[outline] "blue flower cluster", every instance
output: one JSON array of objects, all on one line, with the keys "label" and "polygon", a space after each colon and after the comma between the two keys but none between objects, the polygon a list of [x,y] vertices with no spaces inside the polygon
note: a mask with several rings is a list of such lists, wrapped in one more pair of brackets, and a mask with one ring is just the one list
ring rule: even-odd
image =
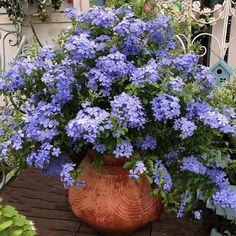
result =
[{"label": "blue flower cluster", "polygon": [[126,61],[126,56],[123,54],[119,52],[115,52],[111,54],[106,55],[108,56],[99,57],[97,60],[96,67],[92,68],[87,74],[88,82],[88,86],[91,90],[96,91],[100,88],[100,91],[103,96],[109,96],[112,88],[111,86],[112,86],[113,81],[119,78],[124,78],[128,76],[130,74],[134,67],[132,63]]},{"label": "blue flower cluster", "polygon": [[[161,56],[164,56],[167,51],[175,45],[171,43],[174,41],[172,41],[174,34],[173,28],[170,23],[170,17],[159,14],[157,18],[153,20],[147,22],[147,28],[149,32],[151,37],[151,41],[155,42],[159,46],[159,50],[157,50],[157,58],[161,58]],[[166,46],[166,42],[168,42],[167,44]],[[164,51],[164,55],[163,53]]]},{"label": "blue flower cluster", "polygon": [[218,110],[214,110],[206,113],[202,116],[200,117],[203,121],[206,126],[209,126],[214,129],[218,129],[222,132],[225,133],[229,133],[236,134],[236,126],[230,124],[231,122],[230,118],[223,114],[221,114]]},{"label": "blue flower cluster", "polygon": [[215,78],[211,72],[208,67],[202,65],[198,65],[198,66],[195,71],[195,83],[199,83],[199,85],[202,81],[203,83],[203,84],[207,86],[207,87],[213,89],[216,83],[216,82]]},{"label": "blue flower cluster", "polygon": [[178,76],[170,78],[170,84],[173,90],[178,92],[182,90],[182,89],[185,84],[182,78]]},{"label": "blue flower cluster", "polygon": [[79,85],[74,77],[74,75],[73,71],[69,68],[65,66],[56,65],[52,65],[42,77],[41,79],[47,86],[51,94],[52,102],[54,104],[58,104],[63,105],[69,101],[73,98],[73,90],[75,87],[79,93],[81,87]]},{"label": "blue flower cluster", "polygon": [[87,37],[89,37],[89,35],[85,33],[83,33],[78,36],[79,35],[71,35],[67,40],[66,44],[66,48],[73,58],[75,60],[91,59],[95,58],[96,54],[96,43]]},{"label": "blue flower cluster", "polygon": [[143,161],[140,160],[136,162],[135,168],[130,170],[129,173],[129,177],[132,179],[139,179],[139,176],[143,174],[146,170],[147,172],[147,168],[143,162]]},{"label": "blue flower cluster", "polygon": [[191,197],[192,195],[192,193],[191,192],[187,190],[186,192],[182,194],[181,203],[177,213],[177,217],[180,218],[183,216],[185,207],[186,207],[187,203],[187,199]]},{"label": "blue flower cluster", "polygon": [[153,177],[154,182],[158,187],[163,189],[165,191],[169,192],[171,190],[172,186],[172,179],[170,175],[165,167],[159,159],[155,164],[152,179]]},{"label": "blue flower cluster", "polygon": [[143,151],[147,151],[148,149],[152,150],[156,149],[157,145],[157,141],[156,139],[153,135],[149,134],[147,134],[144,139],[135,143],[135,146],[139,149]]},{"label": "blue flower cluster", "polygon": [[228,178],[226,177],[226,173],[216,168],[212,169],[206,167],[194,157],[190,156],[191,157],[187,157],[183,158],[183,162],[181,168],[182,171],[189,171],[193,173],[201,175],[206,176],[210,179],[215,188],[217,188],[217,191],[212,195],[211,200],[211,204],[216,206],[218,205],[222,207],[223,208],[236,208],[236,196],[232,189],[230,188],[230,184]]},{"label": "blue flower cluster", "polygon": [[197,63],[198,59],[198,56],[196,54],[192,54],[188,53],[189,54],[184,54],[177,57],[173,60],[174,65],[177,70],[180,71],[186,71],[187,73],[192,71],[193,70],[193,66]]},{"label": "blue flower cluster", "polygon": [[199,210],[194,212],[194,217],[196,220],[200,220],[201,219],[202,211],[203,210]]},{"label": "blue flower cluster", "polygon": [[160,121],[171,119],[178,117],[180,114],[180,107],[179,100],[177,97],[167,94],[163,94],[165,95],[158,95],[150,102],[152,106],[152,108],[154,115],[155,120]]},{"label": "blue flower cluster", "polygon": [[114,154],[116,158],[123,157],[130,158],[132,156],[133,152],[133,148],[132,144],[127,141],[128,140],[123,140],[121,144],[117,144],[115,150],[113,151],[113,155]]},{"label": "blue flower cluster", "polygon": [[43,142],[47,142],[53,139],[58,133],[57,127],[59,123],[57,119],[53,118],[51,118],[60,113],[60,109],[59,107],[52,104],[48,104],[44,102],[39,102],[36,108],[31,104],[25,109],[26,113],[23,118],[24,120],[25,125],[24,125],[23,129],[26,133],[26,137],[31,139],[35,141]]},{"label": "blue flower cluster", "polygon": [[28,59],[22,58],[16,63],[18,64],[12,64],[11,70],[6,71],[0,79],[0,89],[5,92],[13,93],[16,90],[20,89],[25,86],[25,81],[24,76],[29,76],[31,73],[34,67],[33,63]]},{"label": "blue flower cluster", "polygon": [[111,111],[111,115],[116,117],[117,120],[123,127],[136,128],[138,129],[143,128],[146,121],[144,110],[140,101],[138,97],[134,96],[131,96],[123,92],[120,96],[115,96],[113,101],[111,101],[111,106],[112,110]]},{"label": "blue flower cluster", "polygon": [[174,122],[174,126],[173,126],[175,130],[179,130],[180,132],[180,136],[183,140],[184,139],[188,137],[191,137],[196,129],[197,129],[197,126],[193,123],[195,122],[190,121],[186,118],[185,117],[181,117],[181,118],[175,120]]},{"label": "blue flower cluster", "polygon": [[158,64],[154,61],[156,60],[151,59],[145,66],[140,68],[136,68],[133,72],[130,77],[130,81],[134,84],[136,84],[142,87],[145,86],[146,83],[154,83],[160,79],[160,77],[158,74],[158,68],[159,70]]},{"label": "blue flower cluster", "polygon": [[37,151],[33,151],[29,156],[28,154],[27,161],[28,165],[37,167],[38,168],[42,169],[49,164],[51,155],[52,156],[57,157],[61,154],[61,152],[60,148],[52,147],[54,146],[49,143],[45,142],[46,143],[43,143]]},{"label": "blue flower cluster", "polygon": [[207,169],[206,167],[193,156],[188,156],[190,157],[184,157],[182,163],[181,170],[184,171],[189,171],[197,174],[201,174],[204,175],[206,173]]},{"label": "blue flower cluster", "polygon": [[60,173],[61,180],[64,184],[64,187],[67,188],[70,186],[73,186],[75,182],[76,181],[72,178],[70,173],[73,171],[74,171],[75,164],[71,163],[67,163],[62,166],[62,169]]},{"label": "blue flower cluster", "polygon": [[236,195],[234,191],[231,188],[227,187],[229,188],[224,188],[217,192],[213,194],[211,201],[213,205],[217,206],[217,205],[222,207],[223,208],[231,208],[236,209]]},{"label": "blue flower cluster", "polygon": [[96,107],[85,107],[85,108],[79,111],[75,119],[70,120],[66,127],[67,135],[75,140],[84,140],[88,142],[89,143],[96,143],[97,139],[99,135],[112,128],[112,124],[110,120],[109,121],[110,115],[110,114],[100,108]]},{"label": "blue flower cluster", "polygon": [[106,9],[99,7],[94,7],[93,10],[85,13],[86,12],[81,12],[78,14],[74,14],[73,10],[71,10],[70,16],[71,14],[72,18],[76,18],[77,22],[85,23],[89,23],[89,26],[100,26],[105,28],[106,29],[113,26],[114,24],[118,23],[118,18],[116,15],[114,10],[110,8],[104,8]]}]

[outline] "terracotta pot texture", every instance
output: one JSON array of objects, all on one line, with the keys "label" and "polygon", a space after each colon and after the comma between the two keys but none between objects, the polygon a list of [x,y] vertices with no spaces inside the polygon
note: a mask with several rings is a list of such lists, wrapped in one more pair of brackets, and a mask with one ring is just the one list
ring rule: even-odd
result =
[{"label": "terracotta pot texture", "polygon": [[123,169],[124,160],[115,158],[111,156],[104,156],[104,165],[102,174],[98,173],[97,167],[91,163],[91,154],[88,154],[81,164],[84,168],[84,174],[78,180],[82,180],[86,181],[86,186],[81,188],[71,187],[69,189],[69,201],[75,215],[86,224],[98,231],[109,234],[119,233],[124,234],[130,233],[146,225],[146,224],[159,218],[160,213],[162,209],[162,201],[160,197],[150,195],[151,187],[146,178],[142,178],[138,181],[131,180],[128,176],[128,170]]}]

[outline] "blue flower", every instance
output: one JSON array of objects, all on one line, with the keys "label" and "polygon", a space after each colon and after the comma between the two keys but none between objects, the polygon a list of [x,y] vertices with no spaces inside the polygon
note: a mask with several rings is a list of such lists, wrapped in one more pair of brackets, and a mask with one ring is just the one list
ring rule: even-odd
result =
[{"label": "blue flower", "polygon": [[44,47],[40,49],[39,56],[39,60],[43,60],[47,59],[52,60],[50,59],[55,59],[56,55],[56,54],[53,50],[53,46],[49,45],[48,45],[44,46]]},{"label": "blue flower", "polygon": [[195,211],[194,214],[194,218],[198,220],[202,219],[201,218],[202,210],[197,210],[199,211]]},{"label": "blue flower", "polygon": [[90,59],[95,58],[96,54],[96,45],[95,41],[89,39],[89,35],[85,33],[83,33],[78,36],[79,35],[73,35],[69,36],[66,42],[66,48],[73,58],[73,59],[77,60]]},{"label": "blue flower", "polygon": [[149,149],[152,150],[156,149],[157,145],[157,141],[155,137],[152,136],[154,135],[148,134],[147,134],[144,139],[135,143],[135,146],[143,151],[145,151]]},{"label": "blue flower", "polygon": [[138,160],[140,161],[136,161],[135,169],[133,169],[129,170],[129,174],[130,172],[129,177],[132,179],[139,179],[139,176],[145,172],[146,170],[147,172],[147,168],[143,162],[144,161]]},{"label": "blue flower", "polygon": [[206,102],[198,102],[194,100],[191,100],[191,101],[187,103],[187,105],[186,109],[188,113],[187,113],[186,117],[190,119],[190,118],[194,118],[198,120],[199,120],[207,113],[212,109],[211,105]]},{"label": "blue flower", "polygon": [[189,72],[192,71],[193,67],[197,62],[198,60],[198,56],[196,54],[192,54],[188,53],[189,54],[184,54],[176,57],[173,61],[175,68],[179,71],[185,71]]},{"label": "blue flower", "polygon": [[102,154],[104,154],[106,151],[106,146],[103,144],[98,143],[94,143],[93,149]]},{"label": "blue flower", "polygon": [[116,158],[123,157],[130,158],[132,155],[133,151],[133,147],[127,140],[123,140],[121,144],[117,144],[115,150],[113,151],[113,155],[114,154]]},{"label": "blue flower", "polygon": [[52,103],[57,104],[63,105],[69,101],[73,99],[73,89],[78,89],[76,90],[80,91],[80,86],[74,77],[74,75],[73,71],[69,68],[65,66],[61,65],[52,65],[42,77],[41,79],[45,84],[48,88],[49,91],[47,93],[51,93]]},{"label": "blue flower", "polygon": [[156,161],[154,168],[153,174],[152,179],[153,177],[154,182],[159,188],[163,188],[165,191],[169,192],[171,190],[172,186],[172,180],[170,175],[165,167],[160,160],[158,161]]},{"label": "blue flower", "polygon": [[217,188],[222,189],[229,187],[229,183],[230,184],[228,179],[226,173],[218,169],[214,168],[215,169],[208,169],[207,171],[207,175],[213,183]]},{"label": "blue flower", "polygon": [[60,148],[56,147],[58,148],[54,147],[52,150],[52,155],[56,157],[58,157],[61,153],[61,152]]},{"label": "blue flower", "polygon": [[71,176],[71,172],[74,170],[75,164],[69,163],[62,165],[62,171],[60,173],[61,180],[63,183],[65,188],[68,188],[69,186],[73,186],[75,182],[75,181]]},{"label": "blue flower", "polygon": [[219,206],[223,208],[231,208],[236,209],[236,195],[234,191],[230,188],[228,187],[223,189],[213,194],[211,199],[211,203],[216,206],[218,205]]},{"label": "blue flower", "polygon": [[27,157],[27,163],[29,166],[33,166],[37,168],[43,169],[45,166],[49,164],[50,158],[50,152],[52,148],[52,145],[48,143],[43,143],[40,148],[36,151],[31,152]]},{"label": "blue flower", "polygon": [[175,77],[173,78],[174,77],[170,78],[170,84],[172,88],[174,91],[178,91],[178,92],[182,90],[182,89],[185,84],[186,83],[184,83],[182,78],[178,76]]},{"label": "blue flower", "polygon": [[75,140],[84,140],[88,142],[89,143],[95,144],[97,140],[98,137],[107,130],[111,129],[112,125],[110,119],[110,114],[107,112],[97,107],[86,107],[78,112],[76,118],[70,120],[66,127],[67,135]]},{"label": "blue flower", "polygon": [[143,162],[144,161],[140,161],[140,160],[136,162],[135,172],[141,174],[143,174],[147,169]]},{"label": "blue flower", "polygon": [[191,137],[196,129],[197,129],[197,127],[193,122],[188,120],[188,119],[184,117],[180,117],[182,118],[176,119],[174,122],[174,126],[172,127],[176,130],[180,130],[181,133],[180,136],[183,140],[184,139],[188,137]]},{"label": "blue flower", "polygon": [[179,99],[176,97],[171,95],[165,94],[163,95],[158,95],[150,102],[152,106],[152,108],[154,115],[155,120],[161,121],[164,120],[172,119],[179,116],[180,114],[180,110]]},{"label": "blue flower", "polygon": [[116,117],[117,120],[121,125],[125,127],[136,128],[143,128],[146,121],[144,110],[140,101],[138,97],[134,96],[135,95],[131,96],[123,92],[120,96],[115,96],[113,101],[111,101],[111,105],[112,109],[111,111],[111,115]]},{"label": "blue flower", "polygon": [[187,204],[187,198],[191,197],[192,195],[193,194],[189,191],[186,191],[186,192],[182,194],[181,203],[177,213],[177,217],[180,218],[184,215],[184,210]]},{"label": "blue flower", "polygon": [[129,178],[134,179],[134,180],[139,179],[139,178],[138,174],[135,170],[131,169],[129,171]]},{"label": "blue flower", "polygon": [[173,28],[170,19],[170,17],[159,14],[157,18],[153,20],[147,22],[147,29],[151,36],[151,40],[155,42],[161,43],[165,43],[169,41],[172,41],[173,37]]},{"label": "blue flower", "polygon": [[140,68],[136,68],[133,72],[130,77],[130,81],[134,84],[136,84],[142,87],[146,85],[144,84],[150,83],[154,83],[160,79],[160,77],[158,74],[158,70],[159,68],[155,60],[152,59],[148,61],[147,65],[144,65],[146,66]]},{"label": "blue flower", "polygon": [[146,24],[143,20],[134,18],[123,18],[123,20],[113,28],[113,31],[117,33],[120,37],[124,38],[128,36],[135,36],[136,38],[144,34],[144,32],[146,28]]},{"label": "blue flower", "polygon": [[35,109],[33,104],[29,104],[27,107],[25,103],[25,109],[26,113],[23,118],[24,120],[24,125],[23,129],[26,133],[26,137],[31,139],[35,141],[41,141],[39,142],[49,141],[53,139],[58,133],[57,127],[59,123],[58,122],[57,120],[52,118],[54,116],[58,114],[60,114],[60,108],[57,106],[49,103],[48,105],[47,103],[40,101]]},{"label": "blue flower", "polygon": [[182,162],[181,169],[183,171],[189,171],[193,173],[205,175],[203,174],[206,174],[207,170],[207,168],[193,156],[188,156],[190,157],[184,157]]}]

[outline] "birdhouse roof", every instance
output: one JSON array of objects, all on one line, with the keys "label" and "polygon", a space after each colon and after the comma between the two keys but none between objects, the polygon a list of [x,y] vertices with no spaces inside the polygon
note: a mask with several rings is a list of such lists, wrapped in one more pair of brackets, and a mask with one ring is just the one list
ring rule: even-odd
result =
[{"label": "birdhouse roof", "polygon": [[220,65],[229,73],[231,74],[229,75],[232,75],[236,72],[223,60],[221,59],[214,65],[213,66],[211,69],[212,72],[213,70],[217,69],[217,66]]}]

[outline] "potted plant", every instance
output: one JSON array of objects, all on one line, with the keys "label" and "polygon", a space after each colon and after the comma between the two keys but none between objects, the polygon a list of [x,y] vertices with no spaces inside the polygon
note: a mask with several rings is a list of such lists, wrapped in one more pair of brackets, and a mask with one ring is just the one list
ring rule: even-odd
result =
[{"label": "potted plant", "polygon": [[[108,232],[130,232],[158,217],[161,203],[172,206],[179,218],[187,211],[191,211],[198,220],[202,210],[197,208],[197,201],[201,199],[224,208],[236,208],[236,194],[230,189],[228,180],[224,170],[230,157],[228,147],[222,142],[224,133],[235,137],[235,110],[229,106],[221,107],[214,103],[214,78],[207,67],[198,64],[198,56],[193,53],[184,54],[176,45],[172,21],[170,17],[152,13],[146,16],[140,12],[140,8],[131,9],[127,4],[118,9],[96,7],[87,12],[80,13],[73,9],[67,10],[65,14],[72,20],[72,27],[61,35],[56,47],[47,46],[12,64],[12,68],[4,74],[0,81],[0,88],[3,94],[9,98],[14,109],[6,110],[1,122],[1,130],[0,159],[23,168],[27,164],[41,169],[44,174],[58,174],[69,191],[69,200],[75,214],[88,224],[101,231]],[[79,168],[73,161],[84,149],[88,153]]]},{"label": "potted plant", "polygon": [[[18,213],[15,208],[9,205],[4,205],[0,204],[0,234],[3,236],[10,236],[8,235],[17,236],[21,235],[28,236],[35,236],[36,234],[36,230],[32,221],[28,220],[26,217]],[[1,197],[0,199],[0,203],[2,201]]]}]

